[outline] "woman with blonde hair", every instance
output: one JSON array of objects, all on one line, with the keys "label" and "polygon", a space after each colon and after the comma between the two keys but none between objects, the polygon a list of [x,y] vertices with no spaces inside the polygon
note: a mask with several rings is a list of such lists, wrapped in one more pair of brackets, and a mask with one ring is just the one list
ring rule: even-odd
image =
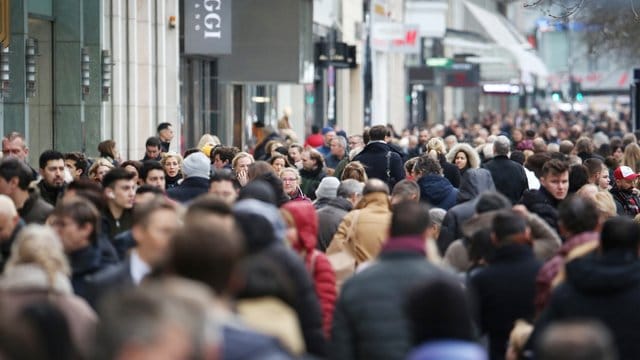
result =
[{"label": "woman with blonde hair", "polygon": [[301,177],[298,170],[294,168],[283,168],[280,172],[279,176],[283,184],[283,189],[287,196],[289,196],[289,199],[293,201],[311,201],[303,192],[300,187],[301,181]]},{"label": "woman with blonde hair", "polygon": [[640,169],[640,146],[635,143],[631,143],[625,147],[622,161],[621,165],[630,167],[634,172],[634,173],[638,173]]},{"label": "woman with blonde hair", "polygon": [[251,154],[244,152],[239,152],[232,160],[231,164],[232,166],[232,170],[241,186],[245,186],[249,180],[248,175],[249,165],[255,162],[253,157]]},{"label": "woman with blonde hair", "polygon": [[161,153],[161,164],[164,170],[165,174],[165,185],[166,189],[172,188],[178,185],[179,182],[182,178],[182,171],[181,173],[183,159],[180,155],[174,152]]},{"label": "woman with blonde hair", "polygon": [[88,174],[89,178],[93,181],[101,184],[104,177],[110,170],[114,168],[113,163],[107,159],[103,158],[97,158],[94,162],[89,169]]},{"label": "woman with blonde hair", "polygon": [[207,145],[208,145],[212,148],[216,146],[221,144],[220,140],[217,136],[209,134],[204,134],[200,139],[197,146],[195,146],[199,149],[201,149]]},{"label": "woman with blonde hair", "polygon": [[433,138],[428,141],[427,146],[427,152],[430,157],[439,162],[442,169],[444,177],[456,188],[458,188],[460,183],[460,177],[461,177],[459,169],[454,165],[448,162],[445,156],[447,152],[446,146],[444,142],[441,138]]},{"label": "woman with blonde hair", "polygon": [[93,331],[97,323],[97,317],[95,313],[83,299],[75,295],[69,278],[70,268],[60,240],[54,231],[49,227],[38,225],[29,225],[20,232],[12,248],[11,254],[0,280],[0,298],[3,314],[10,319],[17,319],[26,307],[44,302],[48,302],[61,312],[68,324],[72,342],[76,351],[81,354],[87,355]]}]

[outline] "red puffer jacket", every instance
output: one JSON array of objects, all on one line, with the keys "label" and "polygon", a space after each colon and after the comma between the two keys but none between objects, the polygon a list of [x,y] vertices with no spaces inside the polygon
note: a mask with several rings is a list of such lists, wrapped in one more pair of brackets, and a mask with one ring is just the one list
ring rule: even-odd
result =
[{"label": "red puffer jacket", "polygon": [[337,296],[335,274],[331,265],[325,254],[316,249],[318,221],[317,215],[314,207],[312,203],[307,201],[291,201],[283,204],[282,209],[288,212],[295,223],[298,235],[298,241],[293,244],[293,248],[304,258],[305,265],[312,277],[314,282],[316,293],[319,299],[322,311],[323,319],[323,328],[328,338],[331,330],[333,313]]}]

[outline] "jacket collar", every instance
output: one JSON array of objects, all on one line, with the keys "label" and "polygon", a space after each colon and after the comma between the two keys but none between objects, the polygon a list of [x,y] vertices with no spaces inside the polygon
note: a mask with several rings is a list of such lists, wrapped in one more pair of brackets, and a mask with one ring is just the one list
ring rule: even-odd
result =
[{"label": "jacket collar", "polygon": [[352,203],[348,200],[344,198],[340,197],[335,197],[337,198],[332,199],[328,202],[328,206],[334,207],[337,208],[347,211],[351,211],[353,207]]},{"label": "jacket collar", "polygon": [[383,258],[385,254],[394,253],[409,253],[419,255],[423,257],[427,256],[426,255],[425,246],[425,240],[422,236],[418,235],[411,235],[407,236],[389,237],[383,245],[381,252]]},{"label": "jacket collar", "polygon": [[364,195],[358,203],[355,208],[358,209],[374,207],[384,208],[390,210],[390,202],[387,194],[380,192],[374,192],[376,193],[371,193]]}]

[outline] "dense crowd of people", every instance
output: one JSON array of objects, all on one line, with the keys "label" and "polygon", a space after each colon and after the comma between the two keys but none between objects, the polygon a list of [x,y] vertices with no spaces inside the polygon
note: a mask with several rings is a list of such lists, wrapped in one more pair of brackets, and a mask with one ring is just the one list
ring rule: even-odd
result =
[{"label": "dense crowd of people", "polygon": [[523,113],[502,115],[489,112],[472,121],[467,115],[430,127],[406,129],[398,135],[391,126],[376,125],[352,135],[334,127],[315,128],[300,142],[286,117],[275,128],[254,123],[255,146],[246,151],[221,143],[215,135],[205,134],[197,146],[180,154],[171,151],[173,128],[164,122],[146,142],[142,160],[122,160],[114,140],[101,141],[95,159],[78,152],[45,151],[38,155],[38,169],[29,167],[30,150],[23,135],[14,131],[3,138],[0,177],[0,356],[9,359],[449,359],[632,359],[640,353],[640,317],[635,310],[635,301],[640,298],[640,179],[640,135],[629,131],[625,119],[614,119],[604,114],[581,117],[563,113],[534,116]]}]

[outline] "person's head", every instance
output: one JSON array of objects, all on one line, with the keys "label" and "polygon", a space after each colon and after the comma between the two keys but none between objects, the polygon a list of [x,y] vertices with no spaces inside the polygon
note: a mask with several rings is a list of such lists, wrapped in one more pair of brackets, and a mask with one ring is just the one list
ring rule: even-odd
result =
[{"label": "person's head", "polygon": [[415,181],[403,179],[395,185],[391,194],[391,204],[395,205],[402,202],[409,201],[413,201],[417,202],[420,201],[420,187]]},{"label": "person's head", "polygon": [[391,224],[389,230],[390,238],[406,236],[420,236],[425,239],[429,238],[431,234],[431,220],[428,206],[424,203],[412,201],[408,201],[399,203],[393,206]]},{"label": "person's head", "polygon": [[525,219],[511,210],[507,210],[506,209],[498,212],[493,219],[492,224],[492,242],[498,247],[514,244],[528,244],[530,241],[530,230]]},{"label": "person's head", "polygon": [[322,133],[324,138],[324,142],[325,146],[330,146],[331,142],[331,141],[336,135],[336,133],[333,128],[329,127],[326,127],[322,129]]},{"label": "person's head", "polygon": [[80,250],[97,243],[97,238],[100,231],[100,215],[96,207],[85,199],[80,197],[72,197],[58,202],[56,207],[50,216],[53,220],[51,224],[56,231],[62,242],[64,249],[67,254]]},{"label": "person's head", "polygon": [[218,294],[227,294],[231,278],[244,252],[243,239],[234,219],[228,214],[223,215],[201,210],[187,213],[185,224],[182,230],[176,233],[171,242],[171,249],[168,266],[171,272],[179,276],[203,283],[212,289]]},{"label": "person's head", "polygon": [[76,180],[82,177],[85,177],[88,169],[88,161],[86,157],[82,153],[78,152],[70,152],[64,154],[64,164],[71,174],[74,180]]},{"label": "person's head", "polygon": [[7,196],[3,194],[0,194],[0,243],[7,241],[11,238],[14,231],[20,220],[19,215],[13,201]]},{"label": "person's head", "polygon": [[269,159],[269,163],[272,167],[276,174],[279,174],[282,169],[290,166],[287,160],[287,157],[281,154],[276,154]]},{"label": "person's head", "polygon": [[588,173],[589,183],[593,184],[598,185],[600,180],[604,165],[603,161],[597,158],[588,158],[582,163],[586,168]]},{"label": "person's head", "polygon": [[174,178],[180,175],[183,159],[179,154],[172,152],[162,153],[161,163],[165,172],[166,176],[170,178]]},{"label": "person's head", "polygon": [[[196,147],[197,149],[201,149],[207,145],[208,145],[212,148],[217,146],[221,144],[220,140],[217,136],[209,134],[203,134],[198,142],[197,146]],[[187,157],[185,154],[185,158]]]},{"label": "person's head", "polygon": [[336,178],[331,176],[327,176],[322,179],[315,192],[316,199],[334,199],[337,195],[337,190],[340,184],[340,180]]},{"label": "person's head", "polygon": [[431,221],[431,233],[432,239],[438,239],[440,234],[444,218],[446,215],[446,210],[439,208],[432,208],[429,210]]},{"label": "person's head", "polygon": [[601,222],[603,222],[607,219],[617,216],[617,211],[615,201],[613,197],[609,191],[599,191],[594,194],[592,199],[597,207],[601,217]]},{"label": "person's head", "polygon": [[275,174],[275,170],[269,163],[265,161],[260,160],[253,163],[249,166],[248,173],[248,180],[251,181],[264,175],[270,173]]},{"label": "person's head", "polygon": [[446,154],[447,148],[446,150],[446,145],[443,139],[438,137],[434,137],[428,141],[426,148],[427,151],[431,157],[436,159],[441,155],[442,155]]},{"label": "person's head", "polygon": [[134,175],[134,182],[139,185],[141,184],[140,176],[142,165],[143,164],[139,161],[133,160],[129,160],[120,164],[120,167],[126,170]]},{"label": "person's head", "polygon": [[211,153],[211,160],[216,170],[217,169],[221,169],[227,167],[231,167],[231,162],[232,164],[233,159],[239,151],[236,147],[226,146],[217,146]]},{"label": "person's head", "polygon": [[511,201],[502,194],[496,191],[486,191],[480,195],[476,204],[475,211],[478,214],[484,213],[496,210],[507,209],[511,207]]},{"label": "person's head", "polygon": [[616,185],[619,189],[624,190],[631,190],[634,186],[634,182],[639,175],[633,171],[633,169],[627,166],[619,166],[614,172],[614,176]]},{"label": "person's head", "polygon": [[190,155],[184,159],[182,166],[182,171],[185,178],[200,178],[209,179],[211,170],[210,167],[210,160],[205,154],[201,152],[197,152]]},{"label": "person's head", "polygon": [[567,196],[569,188],[569,167],[568,163],[557,159],[553,159],[546,162],[543,166],[540,180],[541,186],[545,188],[556,200],[562,200]]},{"label": "person's head", "polygon": [[169,142],[173,139],[174,135],[173,129],[171,124],[167,122],[162,122],[164,123],[160,123],[157,127],[157,134],[161,141],[165,142]]},{"label": "person's head", "polygon": [[544,165],[547,161],[551,160],[551,156],[547,153],[535,153],[526,158],[524,165],[526,168],[533,172],[538,179],[542,176],[542,169]]},{"label": "person's head", "polygon": [[418,157],[413,157],[405,162],[404,167],[405,172],[407,176],[407,178],[413,178],[414,176],[413,171],[415,164],[418,160]]},{"label": "person's head", "polygon": [[281,170],[279,175],[281,180],[282,180],[284,192],[289,195],[294,195],[298,191],[300,183],[300,176],[298,170],[294,168],[285,168]]},{"label": "person's head", "polygon": [[442,169],[438,161],[432,157],[423,155],[424,156],[419,157],[414,166],[413,173],[417,180],[425,176],[430,175],[442,175]]},{"label": "person's head", "polygon": [[36,224],[31,224],[22,229],[18,235],[12,249],[11,255],[8,260],[5,268],[5,272],[9,272],[16,266],[22,264],[29,264],[36,265],[48,275],[48,282],[52,288],[56,274],[70,275],[70,268],[60,239],[54,230],[49,227]]},{"label": "person's head", "polygon": [[116,143],[114,140],[110,139],[102,141],[98,144],[98,148],[97,148],[100,156],[103,157],[108,157],[113,159],[117,158],[117,154]]},{"label": "person's head", "polygon": [[348,145],[350,149],[360,149],[364,147],[365,145],[362,135],[352,135],[348,137]]},{"label": "person's head", "polygon": [[418,136],[418,143],[423,146],[426,145],[430,138],[430,134],[428,129],[423,128],[421,129],[420,130]]},{"label": "person's head", "polygon": [[157,137],[153,136],[155,137],[150,137],[146,140],[145,145],[145,156],[149,159],[156,159],[160,157],[162,145],[161,144],[161,140]]},{"label": "person's head", "polygon": [[462,287],[454,280],[444,277],[438,277],[418,285],[411,289],[407,298],[405,307],[407,316],[410,322],[411,333],[414,346],[433,341],[450,341],[454,340],[465,341],[473,341],[474,337],[471,309],[468,299]]},{"label": "person's head", "polygon": [[584,136],[582,137],[581,137],[577,140],[574,148],[574,152],[577,154],[592,154],[594,150],[594,146],[592,140],[588,137]]},{"label": "person's head", "polygon": [[14,157],[10,157],[1,161],[0,162],[0,194],[6,195],[10,197],[18,192],[24,192],[28,191],[30,183],[34,180],[32,172],[24,162]]},{"label": "person's head", "polygon": [[247,173],[250,164],[254,162],[253,156],[245,152],[240,152],[236,154],[232,161],[232,167],[233,171],[237,174],[241,172]]},{"label": "person's head", "polygon": [[571,155],[573,153],[574,145],[570,140],[564,140],[560,142],[559,147],[559,152],[567,156]]},{"label": "person's head", "polygon": [[141,204],[149,202],[157,196],[165,196],[164,190],[154,186],[148,184],[144,184],[138,187],[137,187],[134,201],[134,205],[137,206]]},{"label": "person's head", "polygon": [[507,137],[503,135],[498,135],[500,136],[497,136],[493,143],[493,150],[494,156],[507,156],[509,153],[511,146],[511,142],[508,137]]},{"label": "person's head", "polygon": [[133,213],[133,218],[132,235],[136,242],[136,252],[148,265],[155,267],[163,264],[167,257],[171,239],[179,229],[178,215],[175,206],[162,196],[156,196],[149,201],[136,206]]},{"label": "person's head", "polygon": [[134,179],[134,175],[130,172],[122,168],[114,168],[105,175],[102,184],[104,193],[110,207],[113,207],[121,209],[129,209],[133,207],[135,198],[136,185]]},{"label": "person's head", "polygon": [[8,157],[12,156],[17,158],[22,161],[26,161],[29,154],[29,149],[26,143],[25,138],[23,135],[17,132],[12,132],[6,136],[2,140],[2,151],[4,157]]},{"label": "person's head", "polygon": [[536,346],[536,350],[537,358],[541,360],[613,360],[618,358],[615,342],[610,330],[598,322],[591,320],[569,320],[553,323],[541,333]]},{"label": "person's head", "polygon": [[102,158],[97,158],[93,163],[89,169],[88,172],[89,179],[97,183],[101,183],[104,177],[110,170],[114,168],[112,163],[106,159]]},{"label": "person's head", "polygon": [[335,136],[331,141],[330,149],[330,153],[338,157],[342,157],[346,155],[347,141],[344,137],[340,136]]},{"label": "person's head", "polygon": [[159,161],[153,160],[148,160],[143,162],[143,165],[141,171],[141,178],[144,184],[148,184],[156,187],[160,189],[164,189],[166,184],[165,179],[165,173],[162,165]]},{"label": "person's head", "polygon": [[301,154],[303,150],[303,149],[302,145],[298,144],[291,144],[288,149],[288,155],[290,163],[295,164],[301,161]]},{"label": "person's head", "polygon": [[362,196],[363,189],[365,184],[353,179],[348,179],[342,181],[338,187],[337,192],[337,197],[345,198],[351,202],[352,206],[355,206]]},{"label": "person's head", "polygon": [[589,184],[589,176],[588,169],[584,165],[580,164],[576,164],[571,166],[569,170],[569,188],[568,193],[574,193],[578,190],[584,185]]},{"label": "person's head", "polygon": [[383,181],[379,179],[374,178],[368,180],[365,184],[362,192],[363,196],[376,193],[380,193],[384,194],[388,196],[390,192],[389,193],[389,188],[387,184]]},{"label": "person's head", "polygon": [[182,278],[168,276],[162,279],[150,281],[142,286],[125,292],[115,292],[108,294],[97,308],[101,319],[97,327],[94,347],[90,358],[98,360],[123,359],[200,359],[215,358],[219,348],[221,330],[211,305],[214,298],[210,291],[204,286]]},{"label": "person's head", "polygon": [[363,164],[358,161],[352,161],[346,165],[341,176],[341,180],[343,181],[348,179],[352,179],[363,183],[367,181],[368,179],[365,168],[364,168]]},{"label": "person's head", "polygon": [[593,200],[580,196],[570,196],[565,201],[561,202],[558,208],[558,222],[560,233],[566,238],[585,232],[597,230],[599,224],[600,214]]},{"label": "person's head", "polygon": [[638,245],[640,236],[639,225],[629,218],[625,217],[615,217],[607,220],[603,226],[600,238],[600,247],[602,252],[605,253],[615,250],[620,250],[629,252],[636,256],[638,255]]},{"label": "person's head", "polygon": [[39,160],[40,174],[45,184],[51,187],[60,188],[64,186],[64,175],[65,167],[63,154],[54,150],[45,150],[40,156]]},{"label": "person's head", "polygon": [[608,167],[604,164],[603,163],[602,168],[602,169],[600,173],[600,177],[598,178],[597,183],[596,183],[600,190],[608,190],[610,187],[610,175]]},{"label": "person's head", "polygon": [[369,140],[370,141],[384,141],[390,136],[390,132],[388,128],[386,126],[382,125],[378,125],[371,127],[368,132]]},{"label": "person's head", "polygon": [[311,149],[307,149],[302,152],[301,156],[303,168],[304,169],[309,171],[323,168],[324,162],[322,154],[315,150]]},{"label": "person's head", "polygon": [[627,166],[637,172],[640,169],[637,169],[638,165],[640,162],[640,146],[636,143],[631,143],[625,147],[624,154],[621,165]]},{"label": "person's head", "polygon": [[232,173],[228,171],[221,170],[214,173],[210,180],[209,193],[213,194],[218,197],[226,203],[232,205],[236,201],[238,194],[239,189],[239,185],[236,180]]}]

